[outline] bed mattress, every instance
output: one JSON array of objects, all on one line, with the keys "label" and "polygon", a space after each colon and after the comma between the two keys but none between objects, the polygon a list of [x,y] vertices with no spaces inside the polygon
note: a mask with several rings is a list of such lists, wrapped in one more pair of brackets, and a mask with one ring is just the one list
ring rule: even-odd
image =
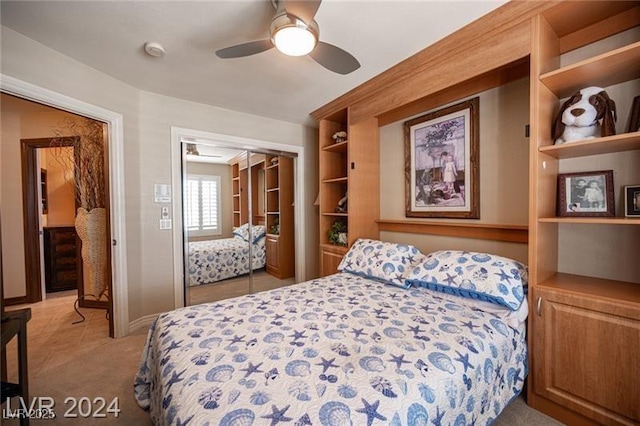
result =
[{"label": "bed mattress", "polygon": [[527,358],[524,321],[521,314],[481,302],[419,288],[403,289],[348,273],[338,274],[288,287],[214,303],[182,308],[159,316],[150,329],[135,384],[135,394],[140,406],[149,409],[154,424],[236,425],[293,423],[300,425],[445,424],[458,425],[491,423],[511,400],[521,392],[526,372]]}]

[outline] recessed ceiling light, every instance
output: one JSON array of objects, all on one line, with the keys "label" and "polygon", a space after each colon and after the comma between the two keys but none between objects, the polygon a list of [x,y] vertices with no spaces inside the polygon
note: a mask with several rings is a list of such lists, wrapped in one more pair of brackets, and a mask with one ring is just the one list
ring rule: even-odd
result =
[{"label": "recessed ceiling light", "polygon": [[148,42],[144,44],[144,49],[147,54],[153,57],[160,57],[164,56],[166,52],[164,48],[160,43],[154,42]]}]

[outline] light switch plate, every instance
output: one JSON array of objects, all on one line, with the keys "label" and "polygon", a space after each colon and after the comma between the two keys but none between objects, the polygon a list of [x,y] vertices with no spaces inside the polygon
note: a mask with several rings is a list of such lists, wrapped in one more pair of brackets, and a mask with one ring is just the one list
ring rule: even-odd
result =
[{"label": "light switch plate", "polygon": [[172,227],[171,223],[171,219],[161,219],[159,222],[160,229],[163,230],[170,230]]}]

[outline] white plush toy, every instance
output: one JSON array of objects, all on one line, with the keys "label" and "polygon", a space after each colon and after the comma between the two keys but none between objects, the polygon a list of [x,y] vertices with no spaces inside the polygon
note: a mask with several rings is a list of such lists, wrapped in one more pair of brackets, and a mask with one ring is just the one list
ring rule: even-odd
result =
[{"label": "white plush toy", "polygon": [[556,145],[573,141],[615,135],[616,108],[615,103],[601,87],[587,87],[572,95],[562,106],[552,126],[552,134]]}]

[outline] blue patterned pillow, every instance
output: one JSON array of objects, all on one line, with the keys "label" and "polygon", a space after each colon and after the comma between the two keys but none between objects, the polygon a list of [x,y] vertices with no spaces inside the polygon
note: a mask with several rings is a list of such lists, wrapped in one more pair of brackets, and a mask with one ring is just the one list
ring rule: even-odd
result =
[{"label": "blue patterned pillow", "polygon": [[[250,224],[246,223],[234,229],[233,234],[235,237],[240,238],[248,242],[249,240],[249,225]],[[261,238],[266,235],[266,230],[265,226],[261,225],[253,225],[251,229],[252,231],[253,243],[255,243]]]},{"label": "blue patterned pillow", "polygon": [[406,273],[411,270],[414,264],[423,255],[413,246],[368,239],[358,239],[343,258],[338,268],[339,271],[346,272],[380,281],[404,288],[409,288],[410,284],[406,282]]},{"label": "blue patterned pillow", "polygon": [[407,276],[407,280],[410,285],[417,285],[438,291],[486,301],[505,306],[511,310],[518,310],[524,298],[525,288],[527,284],[527,267],[521,263],[511,259],[485,253],[448,250],[449,251],[438,251],[428,254],[423,260],[422,264],[414,266]]}]

